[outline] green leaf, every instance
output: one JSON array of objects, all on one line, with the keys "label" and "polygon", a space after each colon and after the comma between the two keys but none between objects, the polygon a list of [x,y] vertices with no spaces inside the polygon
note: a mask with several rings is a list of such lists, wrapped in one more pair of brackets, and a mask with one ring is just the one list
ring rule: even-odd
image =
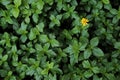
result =
[{"label": "green leaf", "polygon": [[20,38],[23,43],[27,40],[27,36],[26,35],[22,35]]},{"label": "green leaf", "polygon": [[27,15],[27,17],[25,17],[25,21],[26,23],[30,23],[30,19]]},{"label": "green leaf", "polygon": [[104,56],[104,55],[103,51],[99,48],[94,48],[93,51],[93,55],[97,57],[100,57]]},{"label": "green leaf", "polygon": [[57,47],[61,44],[55,39],[51,39],[50,42],[52,47]]},{"label": "green leaf", "polygon": [[32,40],[36,38],[36,34],[34,33],[33,28],[30,30],[29,37],[29,39]]},{"label": "green leaf", "polygon": [[93,78],[93,80],[103,80],[101,79],[96,75],[94,75]]},{"label": "green leaf", "polygon": [[2,58],[2,60],[3,62],[7,60],[8,59],[8,55],[4,55]]},{"label": "green leaf", "polygon": [[13,61],[12,62],[14,63],[18,61],[18,55],[14,53],[12,56]]},{"label": "green leaf", "polygon": [[58,0],[57,5],[57,9],[60,11],[61,10],[63,6],[62,2],[64,2],[62,0]]},{"label": "green leaf", "polygon": [[115,9],[111,9],[110,12],[111,13],[114,15],[118,13],[119,12]]},{"label": "green leaf", "polygon": [[42,34],[39,36],[39,40],[43,43],[45,43],[49,41],[48,37],[46,36],[48,35]]},{"label": "green leaf", "polygon": [[51,63],[47,63],[48,68],[51,69],[53,68],[54,64],[52,61]]},{"label": "green leaf", "polygon": [[87,59],[91,56],[92,53],[90,49],[86,49],[84,52],[84,58]]},{"label": "green leaf", "polygon": [[26,71],[26,74],[32,76],[33,75],[35,71],[33,67],[29,67]]},{"label": "green leaf", "polygon": [[100,0],[99,2],[98,2],[96,7],[99,9],[102,9],[103,5]]},{"label": "green leaf", "polygon": [[20,12],[18,8],[13,8],[12,11],[13,16],[16,18],[19,16],[19,12]]},{"label": "green leaf", "polygon": [[95,37],[90,40],[90,44],[92,47],[96,47],[98,45],[99,41],[98,37]]},{"label": "green leaf", "polygon": [[69,31],[65,29],[63,32],[64,36],[68,39],[72,39],[72,37]]},{"label": "green leaf", "polygon": [[16,80],[16,77],[15,76],[11,76],[10,79],[11,80]]},{"label": "green leaf", "polygon": [[108,0],[103,0],[101,1],[105,4],[109,4],[111,2]]},{"label": "green leaf", "polygon": [[3,77],[7,76],[8,71],[3,69],[0,69],[0,76]]},{"label": "green leaf", "polygon": [[120,19],[120,8],[119,8],[117,16],[118,19]]},{"label": "green leaf", "polygon": [[14,5],[15,3],[16,7],[19,7],[21,4],[21,0],[14,0]]},{"label": "green leaf", "polygon": [[[3,53],[4,49],[0,47],[0,55]],[[0,56],[0,58],[1,58],[1,57]]]},{"label": "green leaf", "polygon": [[40,22],[37,26],[36,24],[37,29],[41,32],[43,32],[44,24],[42,21],[41,24]]},{"label": "green leaf", "polygon": [[42,11],[44,4],[43,0],[39,0],[37,3],[37,7],[40,11],[41,9]]},{"label": "green leaf", "polygon": [[80,28],[81,27],[77,26],[75,27],[70,31],[74,34],[76,34],[80,32]]},{"label": "green leaf", "polygon": [[16,45],[13,45],[12,48],[12,52],[15,53],[17,52],[17,48]]},{"label": "green leaf", "polygon": [[80,46],[80,51],[84,51],[88,43],[88,38],[86,37],[80,37],[80,44],[79,42]]},{"label": "green leaf", "polygon": [[119,49],[120,49],[120,42],[115,42],[114,44],[114,48]]},{"label": "green leaf", "polygon": [[48,50],[47,53],[48,57],[52,57],[56,56],[56,53],[52,50]]},{"label": "green leaf", "polygon": [[93,67],[92,70],[94,73],[99,73],[100,69],[97,67]]},{"label": "green leaf", "polygon": [[88,78],[92,76],[94,74],[90,71],[85,71],[84,74],[85,77]]},{"label": "green leaf", "polygon": [[90,68],[91,66],[90,62],[87,60],[86,60],[82,62],[83,67],[86,68]]},{"label": "green leaf", "polygon": [[116,80],[116,79],[114,75],[115,74],[110,73],[108,74],[106,74],[106,76],[108,79],[109,80]]},{"label": "green leaf", "polygon": [[40,44],[35,44],[35,49],[39,51],[42,51],[43,48],[42,47]]},{"label": "green leaf", "polygon": [[48,74],[49,69],[45,68],[47,69],[42,70],[41,73],[43,75]]},{"label": "green leaf", "polygon": [[48,43],[46,43],[43,48],[44,51],[47,52],[50,46],[50,44]]},{"label": "green leaf", "polygon": [[32,18],[35,23],[39,22],[38,21],[38,17],[39,18],[38,14],[33,14]]}]

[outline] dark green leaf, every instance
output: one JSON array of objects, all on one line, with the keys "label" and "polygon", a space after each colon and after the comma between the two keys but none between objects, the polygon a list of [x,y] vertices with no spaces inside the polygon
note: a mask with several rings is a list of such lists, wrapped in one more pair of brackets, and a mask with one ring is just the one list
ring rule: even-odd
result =
[{"label": "dark green leaf", "polygon": [[92,55],[92,53],[90,49],[86,49],[84,52],[84,58],[87,59]]},{"label": "dark green leaf", "polygon": [[103,51],[99,48],[94,48],[93,51],[93,55],[97,57],[100,57],[104,56],[104,55]]},{"label": "dark green leaf", "polygon": [[90,44],[92,47],[96,47],[98,45],[99,41],[98,37],[95,37],[90,40]]},{"label": "dark green leaf", "polygon": [[87,60],[86,60],[82,62],[83,67],[86,68],[90,68],[91,66],[90,62]]}]

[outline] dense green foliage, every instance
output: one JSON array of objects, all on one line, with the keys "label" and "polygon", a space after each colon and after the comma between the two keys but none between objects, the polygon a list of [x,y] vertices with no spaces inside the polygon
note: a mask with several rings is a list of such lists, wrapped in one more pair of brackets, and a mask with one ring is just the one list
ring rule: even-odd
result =
[{"label": "dense green foliage", "polygon": [[[120,21],[119,23],[120,17],[120,4],[119,0],[0,0],[0,80],[58,80],[120,80]],[[86,26],[82,26],[81,21],[82,18],[85,18],[89,20],[88,24]]]}]

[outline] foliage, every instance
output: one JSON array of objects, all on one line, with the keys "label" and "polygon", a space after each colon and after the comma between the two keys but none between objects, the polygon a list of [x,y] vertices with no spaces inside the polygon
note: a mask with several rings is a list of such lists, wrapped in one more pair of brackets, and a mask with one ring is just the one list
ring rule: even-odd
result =
[{"label": "foliage", "polygon": [[[0,79],[7,80],[28,80],[26,79],[33,80],[119,80],[120,78],[120,32],[120,26],[119,22],[120,18],[120,4],[119,0],[62,0],[0,0]],[[83,22],[85,26],[80,22],[84,18],[87,22]]]}]

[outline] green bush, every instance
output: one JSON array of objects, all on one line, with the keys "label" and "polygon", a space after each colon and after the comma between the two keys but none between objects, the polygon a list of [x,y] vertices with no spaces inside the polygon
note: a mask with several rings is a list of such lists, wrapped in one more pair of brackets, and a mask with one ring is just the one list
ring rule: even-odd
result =
[{"label": "green bush", "polygon": [[120,78],[120,32],[120,4],[119,0],[62,0],[0,0],[0,80],[58,80],[119,80]]}]

